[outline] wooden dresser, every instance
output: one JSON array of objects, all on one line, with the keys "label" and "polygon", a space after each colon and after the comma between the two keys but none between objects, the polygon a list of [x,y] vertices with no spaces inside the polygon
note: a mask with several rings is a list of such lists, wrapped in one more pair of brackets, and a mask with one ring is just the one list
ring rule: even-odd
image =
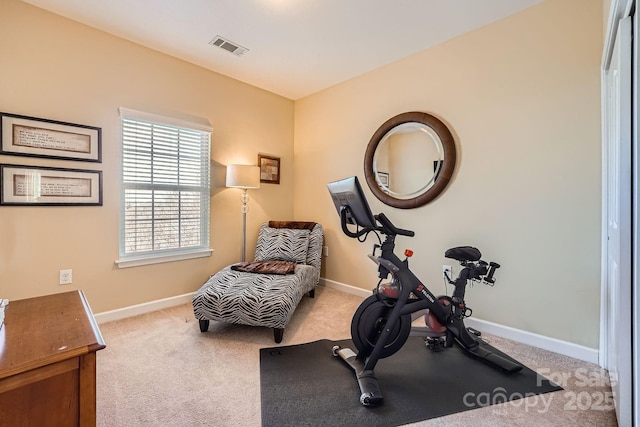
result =
[{"label": "wooden dresser", "polygon": [[11,301],[5,310],[5,321],[0,331],[0,426],[96,426],[96,352],[106,346],[82,291],[63,293],[21,300]]}]

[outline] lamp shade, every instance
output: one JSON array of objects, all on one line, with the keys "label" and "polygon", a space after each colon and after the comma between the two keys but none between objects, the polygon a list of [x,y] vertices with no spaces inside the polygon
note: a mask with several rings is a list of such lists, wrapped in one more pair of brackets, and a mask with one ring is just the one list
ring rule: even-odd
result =
[{"label": "lamp shade", "polygon": [[243,188],[243,189],[254,188],[260,188],[260,168],[257,166],[232,164],[227,166],[226,177],[226,187]]}]

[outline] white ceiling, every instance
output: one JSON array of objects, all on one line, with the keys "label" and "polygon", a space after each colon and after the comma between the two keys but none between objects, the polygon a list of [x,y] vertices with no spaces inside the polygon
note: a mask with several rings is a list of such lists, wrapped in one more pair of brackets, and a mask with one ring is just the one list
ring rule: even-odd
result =
[{"label": "white ceiling", "polygon": [[[402,58],[535,5],[543,0],[22,0],[28,3],[225,75],[295,100]],[[243,55],[238,56],[208,44],[217,34],[250,50]]]}]

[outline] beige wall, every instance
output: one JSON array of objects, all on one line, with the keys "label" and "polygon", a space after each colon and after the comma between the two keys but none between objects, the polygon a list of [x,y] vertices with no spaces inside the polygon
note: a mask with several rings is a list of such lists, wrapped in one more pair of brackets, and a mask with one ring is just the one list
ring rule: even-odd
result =
[{"label": "beige wall", "polygon": [[[160,113],[174,112],[207,118],[212,125],[212,161],[225,165],[231,163],[256,164],[258,152],[280,156],[283,168],[280,185],[264,184],[260,190],[252,191],[248,221],[248,248],[254,247],[259,224],[268,219],[289,219],[293,213],[293,101],[272,94],[49,13],[16,0],[1,0],[0,8],[0,111],[102,127],[103,160],[101,164],[50,160],[0,155],[0,163],[29,164],[102,170],[104,174],[104,205],[100,207],[0,207],[0,298],[17,299],[77,289],[84,290],[95,313],[195,291],[213,273],[226,264],[239,260],[241,239],[240,190],[221,188],[212,189],[211,236],[214,255],[208,258],[118,270],[113,262],[118,258],[120,130],[119,106]],[[58,286],[59,269],[73,269],[73,285]]]},{"label": "beige wall", "polygon": [[552,0],[508,18],[295,102],[295,165],[294,214],[297,219],[311,219],[324,223],[330,255],[326,260],[324,276],[330,280],[372,290],[377,280],[375,267],[366,257],[376,239],[370,237],[365,245],[341,234],[338,217],[326,189],[326,183],[356,174],[364,184],[363,159],[369,138],[384,121],[399,113],[416,110],[432,113],[446,122],[454,133],[460,158],[454,180],[444,194],[434,202],[418,209],[400,210],[382,205],[363,184],[373,210],[387,214],[397,226],[414,230],[416,238],[397,238],[399,253],[407,246],[416,250],[411,266],[436,294],[445,293],[441,278],[442,263],[453,263],[442,256],[447,248],[459,245],[476,245],[488,259],[502,263],[495,288],[478,285],[468,291],[468,303],[474,310],[474,317],[594,348],[598,347],[600,279],[601,165],[599,67],[602,45],[602,2],[598,0]]},{"label": "beige wall", "polygon": [[[488,258],[501,262],[496,288],[477,286],[470,290],[467,298],[475,317],[596,348],[599,328],[600,260],[600,162],[599,67],[604,4],[599,0],[549,0],[529,10],[296,102],[294,131],[294,102],[73,22],[15,0],[1,0],[0,7],[0,111],[97,126],[103,128],[103,164],[0,156],[0,162],[104,170],[104,207],[0,207],[0,297],[14,299],[83,288],[96,313],[193,291],[213,272],[240,257],[239,190],[219,188],[212,189],[212,258],[125,269],[117,269],[119,220],[119,106],[164,113],[175,112],[208,118],[213,127],[212,158],[213,164],[254,163],[258,152],[282,157],[281,185],[265,185],[251,193],[248,248],[253,247],[258,226],[267,219],[304,218],[324,223],[330,252],[322,271],[328,279],[369,289],[376,283],[375,269],[365,255],[371,250],[372,238],[362,245],[342,235],[325,183],[355,174],[363,179],[363,158],[367,142],[378,126],[393,115],[415,109],[437,115],[452,128],[458,147],[460,161],[451,187],[434,203],[408,212],[383,206],[365,188],[374,212],[385,212],[400,227],[416,230],[416,238],[398,238],[399,248],[410,247],[416,251],[412,267],[437,294],[445,292],[440,277],[444,249],[458,244],[477,245]],[[58,269],[73,268],[74,285],[58,286]]]}]

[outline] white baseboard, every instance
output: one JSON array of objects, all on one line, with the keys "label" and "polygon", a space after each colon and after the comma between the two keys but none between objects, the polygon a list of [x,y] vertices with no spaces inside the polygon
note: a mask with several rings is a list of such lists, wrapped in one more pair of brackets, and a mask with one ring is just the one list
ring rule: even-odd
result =
[{"label": "white baseboard", "polygon": [[191,302],[193,293],[185,294],[144,303],[119,309],[98,313],[94,315],[97,322],[99,324],[134,316],[171,307]]},{"label": "white baseboard", "polygon": [[[104,312],[93,314],[98,324],[100,324],[135,316],[175,306],[186,303],[191,302],[193,293],[185,294],[144,303]],[[350,293],[364,297],[371,295],[371,291],[367,291],[359,288],[321,278],[319,283],[328,287],[337,289],[343,292]]]},{"label": "white baseboard", "polygon": [[[483,332],[564,355],[595,364],[598,364],[598,350],[569,342],[545,336],[476,318],[468,318],[465,323],[470,326]],[[100,313],[95,314],[96,321],[100,324],[146,313],[190,302],[194,293],[185,294]],[[372,294],[372,290],[367,290],[324,278],[320,278],[320,285],[364,298]]]},{"label": "white baseboard", "polygon": [[518,329],[475,318],[466,318],[465,324],[478,330],[483,332],[550,351],[588,362],[598,364],[598,358],[599,354],[598,350],[584,346]]},{"label": "white baseboard", "polygon": [[[475,318],[469,318],[465,320],[466,324],[482,332],[557,353],[588,362],[598,364],[599,350],[565,341],[506,326]],[[339,282],[323,278],[320,278],[320,284],[338,290],[365,298],[371,295],[373,291],[359,288]]]},{"label": "white baseboard", "polygon": [[321,285],[347,293],[365,298],[372,295],[372,290],[367,290],[349,285],[321,277],[319,283]]}]

